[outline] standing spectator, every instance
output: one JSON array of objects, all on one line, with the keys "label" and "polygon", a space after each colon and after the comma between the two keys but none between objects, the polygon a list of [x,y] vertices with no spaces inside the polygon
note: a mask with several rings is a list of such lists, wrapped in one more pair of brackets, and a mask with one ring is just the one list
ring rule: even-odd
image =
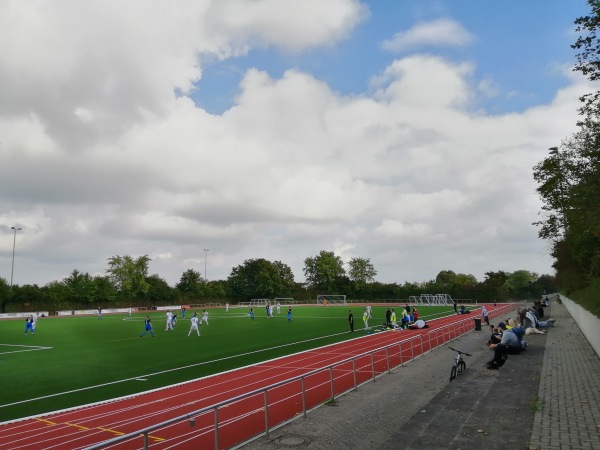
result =
[{"label": "standing spectator", "polygon": [[98,319],[102,319],[102,310],[100,306],[98,306],[97,309],[97,315]]},{"label": "standing spectator", "polygon": [[417,322],[415,321],[419,320],[419,315],[418,311],[416,307],[413,307],[413,311],[414,321]]},{"label": "standing spectator", "polygon": [[350,332],[353,333],[354,331],[354,319],[353,315],[352,310],[349,310],[348,320],[350,328]]},{"label": "standing spectator", "polygon": [[411,309],[411,308],[409,304],[406,304],[405,308],[408,314],[410,315]]},{"label": "standing spectator", "polygon": [[203,315],[200,321],[200,323],[205,322],[207,326],[208,324],[208,313],[206,309],[203,310]]},{"label": "standing spectator", "polygon": [[199,331],[199,320],[197,316],[197,313],[194,313],[191,319],[191,324],[190,329],[188,333],[188,337],[190,336],[191,332],[195,330],[196,331],[198,336],[200,336],[201,335]]},{"label": "standing spectator", "polygon": [[172,314],[170,310],[169,309],[166,313],[166,324],[165,331],[173,330],[172,323]]},{"label": "standing spectator", "polygon": [[372,307],[369,305],[367,305],[366,310],[367,308],[367,313],[368,317],[366,318],[371,319],[372,317]]},{"label": "standing spectator", "polygon": [[292,315],[292,309],[290,305],[288,308],[287,317],[288,323],[293,322]]},{"label": "standing spectator", "polygon": [[482,306],[482,318],[489,327],[490,324],[488,314],[488,312],[485,306]]},{"label": "standing spectator", "polygon": [[392,324],[391,323],[391,319],[392,313],[390,308],[387,308],[385,316],[386,316],[386,326],[389,328],[391,328]]},{"label": "standing spectator", "polygon": [[151,324],[151,321],[150,316],[147,316],[144,322],[145,327],[145,331],[139,336],[142,337],[148,332],[150,332],[151,336],[154,337],[153,328]]},{"label": "standing spectator", "polygon": [[390,318],[392,327],[395,328],[396,328],[397,324],[397,317],[395,312],[393,308],[391,311],[391,316]]},{"label": "standing spectator", "polygon": [[365,329],[366,330],[370,329],[369,328],[368,321],[368,315],[367,308],[365,308],[363,314],[363,321]]},{"label": "standing spectator", "polygon": [[453,300],[453,308],[456,315],[457,312],[457,304],[456,300]]}]

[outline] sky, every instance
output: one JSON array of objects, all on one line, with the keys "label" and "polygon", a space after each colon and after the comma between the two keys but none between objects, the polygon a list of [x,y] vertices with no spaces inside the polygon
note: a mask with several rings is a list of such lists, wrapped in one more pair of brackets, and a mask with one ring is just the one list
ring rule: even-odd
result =
[{"label": "sky", "polygon": [[598,88],[573,71],[575,51],[569,47],[577,38],[573,20],[590,12],[585,0],[507,1],[400,0],[183,0],[179,1],[123,0],[0,0],[0,277],[19,285],[58,282],[75,271],[104,276],[108,258],[118,255],[150,256],[149,274],[157,274],[173,286],[189,268],[210,280],[227,279],[233,269],[249,259],[280,261],[291,267],[297,282],[304,282],[304,260],[330,250],[347,262],[354,257],[369,259],[378,273],[375,280],[386,283],[431,281],[443,269],[472,275],[483,282],[485,272],[527,270],[540,274],[553,274],[550,244],[537,237],[540,206],[532,167],[576,130],[578,97]]}]

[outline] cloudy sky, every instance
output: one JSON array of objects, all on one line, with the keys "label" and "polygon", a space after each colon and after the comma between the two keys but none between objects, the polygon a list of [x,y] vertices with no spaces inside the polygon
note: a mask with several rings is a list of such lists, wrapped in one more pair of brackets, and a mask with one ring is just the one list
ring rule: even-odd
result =
[{"label": "cloudy sky", "polygon": [[75,269],[95,275],[105,273],[108,258],[115,255],[151,256],[150,271],[174,285],[186,269],[194,269],[211,279],[226,279],[233,268],[254,257],[283,261],[302,282],[304,259],[332,250],[346,261],[353,257],[370,258],[381,282],[428,281],[444,270],[473,274],[482,281],[486,271],[527,269],[541,274],[552,272],[548,243],[537,239],[536,221],[541,204],[535,192],[531,168],[575,129],[579,95],[594,88],[572,71],[575,53],[569,46],[577,39],[572,20],[589,12],[585,0],[508,1],[476,0],[212,0],[151,1],[147,0],[0,0],[0,276],[8,281],[12,275],[13,226],[23,229],[16,234],[14,284],[43,284],[66,277]]}]

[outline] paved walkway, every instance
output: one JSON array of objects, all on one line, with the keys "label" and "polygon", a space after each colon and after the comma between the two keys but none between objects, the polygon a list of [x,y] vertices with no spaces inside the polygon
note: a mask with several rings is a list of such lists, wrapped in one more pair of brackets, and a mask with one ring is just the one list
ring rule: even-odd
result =
[{"label": "paved walkway", "polygon": [[454,382],[448,383],[447,374],[453,354],[443,346],[402,367],[337,399],[333,406],[324,406],[310,413],[306,419],[300,418],[245,446],[244,450],[270,450],[296,448],[311,450],[365,449],[374,450],[424,450],[444,448],[454,450],[481,448],[488,450],[559,450],[600,449],[600,360],[565,308],[553,302],[545,312],[558,323],[545,334],[526,337],[529,345],[525,353],[511,357],[499,371],[489,371],[484,364],[492,356],[483,344],[488,330],[469,333],[449,345],[474,354],[467,360],[468,370]]},{"label": "paved walkway", "polygon": [[530,443],[530,449],[547,450],[559,450],[600,449],[600,359],[582,333],[564,306],[553,303],[551,309],[551,316],[557,320],[557,326],[549,330],[545,350],[538,395],[540,406],[535,414]]}]

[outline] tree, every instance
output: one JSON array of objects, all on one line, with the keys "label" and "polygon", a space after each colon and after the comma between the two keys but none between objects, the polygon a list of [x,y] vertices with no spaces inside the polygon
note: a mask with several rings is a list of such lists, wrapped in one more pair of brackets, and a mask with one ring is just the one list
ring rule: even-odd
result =
[{"label": "tree", "polygon": [[231,296],[237,300],[248,300],[254,298],[262,298],[285,297],[289,296],[293,288],[293,277],[291,269],[281,262],[271,262],[265,259],[260,258],[247,260],[243,264],[232,269],[231,273],[228,279],[228,285]]},{"label": "tree", "polygon": [[[578,122],[579,129],[559,147],[552,148],[550,155],[534,167],[534,178],[538,183],[537,191],[543,202],[543,217],[541,221],[534,223],[540,227],[538,234],[542,239],[552,239],[552,254],[555,258],[554,266],[557,271],[557,279],[561,286],[576,289],[586,286],[594,279],[600,277],[600,196],[600,90],[583,95],[580,99],[582,105],[579,110],[581,118]],[[600,39],[598,35],[600,28],[600,0],[587,0],[591,10],[591,14],[575,19],[576,31],[582,33],[571,47],[578,51],[574,71],[580,72],[592,82],[600,80]]]},{"label": "tree", "polygon": [[[573,70],[581,72],[585,76],[591,81],[596,81],[600,79],[600,41],[597,34],[600,27],[600,0],[588,0],[588,3],[591,8],[591,14],[578,18],[574,22],[576,26],[575,31],[583,33],[571,47],[580,52],[576,55],[577,63]],[[581,115],[584,116],[584,121],[594,120],[598,107],[600,92],[595,92],[586,94],[580,98],[583,105],[580,110]]]},{"label": "tree", "polygon": [[373,283],[377,272],[369,259],[354,257],[353,256],[348,263],[349,268],[348,273],[349,278],[355,285],[356,290],[359,291],[369,283]]},{"label": "tree", "polygon": [[67,300],[73,303],[95,303],[97,299],[95,291],[95,287],[93,279],[88,273],[82,273],[77,270],[73,270],[71,274],[62,281],[66,289]]},{"label": "tree", "polygon": [[140,257],[135,259],[128,255],[122,256],[117,255],[108,259],[109,268],[107,269],[107,273],[111,282],[120,295],[122,299],[128,301],[142,297],[147,293],[150,287],[146,280],[150,258],[146,255]]},{"label": "tree", "polygon": [[457,276],[455,272],[451,270],[442,270],[437,274],[435,281],[438,285],[448,288],[455,284],[455,279],[456,281]]},{"label": "tree", "polygon": [[0,277],[0,313],[6,313],[6,304],[10,301],[12,294],[10,287],[8,283],[4,278]]},{"label": "tree", "polygon": [[205,284],[200,272],[192,269],[189,269],[183,273],[179,281],[176,285],[176,287],[182,295],[186,298],[201,298],[204,292]]},{"label": "tree", "polygon": [[532,297],[532,286],[539,276],[532,272],[525,270],[517,270],[509,275],[505,283],[505,289],[511,297],[519,299],[530,298]]},{"label": "tree", "polygon": [[156,274],[146,277],[146,281],[149,287],[148,291],[145,295],[145,298],[150,301],[152,305],[170,303],[179,299],[178,292],[169,286],[167,282]]},{"label": "tree", "polygon": [[341,258],[333,253],[335,252],[320,251],[319,255],[314,257],[305,259],[305,266],[303,270],[307,281],[312,285],[317,287],[321,290],[323,294],[334,294],[340,283],[343,283],[343,277],[345,277],[345,272]]}]

